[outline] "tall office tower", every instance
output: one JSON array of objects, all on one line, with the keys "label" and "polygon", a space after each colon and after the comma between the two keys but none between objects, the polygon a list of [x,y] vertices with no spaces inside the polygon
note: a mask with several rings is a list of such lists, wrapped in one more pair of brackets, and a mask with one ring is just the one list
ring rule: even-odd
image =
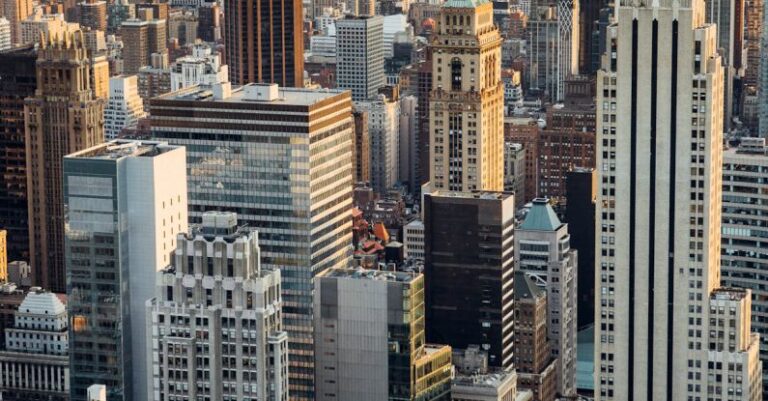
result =
[{"label": "tall office tower", "polygon": [[107,140],[116,138],[124,128],[134,126],[140,119],[145,118],[147,114],[144,110],[142,100],[138,92],[138,81],[136,75],[124,76],[126,75],[120,75],[109,78],[109,85],[110,92],[105,111],[105,136]]},{"label": "tall office tower", "polygon": [[110,34],[114,34],[118,33],[120,27],[124,21],[135,18],[135,7],[127,0],[115,0],[107,5],[107,32]]},{"label": "tall office tower", "polygon": [[[706,23],[704,0],[693,0],[683,3],[666,0],[651,3],[623,3],[617,9],[617,22],[609,27],[609,48],[597,77],[598,183],[596,234],[596,284],[595,365],[595,393],[598,400],[676,400],[713,398],[714,389],[719,388],[717,399],[726,391],[720,369],[730,369],[728,375],[739,373],[743,381],[727,385],[742,394],[739,398],[752,400],[760,397],[759,364],[725,363],[749,355],[757,344],[740,340],[723,353],[715,346],[723,327],[711,325],[710,318],[717,322],[715,296],[720,280],[720,245],[723,84],[723,65],[716,51],[716,26]],[[732,323],[740,330],[748,330],[749,321],[742,316]]]},{"label": "tall office tower", "polygon": [[353,109],[354,133],[353,160],[354,160],[354,182],[370,182],[371,178],[371,168],[370,164],[371,156],[371,150],[369,130],[369,115],[367,111]]},{"label": "tall office tower", "polygon": [[578,73],[579,51],[579,0],[559,0],[554,4],[535,7],[529,17],[528,28],[529,35],[530,83],[529,88],[539,89],[543,96],[555,101],[562,101],[565,96],[564,83],[569,77]]},{"label": "tall office tower", "polygon": [[198,28],[197,37],[205,42],[214,42],[221,39],[221,16],[220,18],[221,10],[218,3],[205,3],[198,7]]},{"label": "tall office tower", "polygon": [[417,273],[341,268],[327,269],[317,276],[314,295],[315,316],[316,393],[318,401],[345,400],[403,400],[450,401],[451,363],[451,346],[425,344],[424,305],[424,275]]},{"label": "tall office tower", "polygon": [[513,366],[513,255],[514,195],[507,193],[474,191],[470,193],[435,191],[424,195],[423,204],[425,241],[426,313],[427,337],[429,341],[448,344],[455,348],[464,349],[473,344],[488,352],[490,365],[508,368]]},{"label": "tall office tower", "polygon": [[430,99],[429,94],[432,89],[432,61],[431,50],[428,46],[424,51],[425,55],[425,60],[417,63],[415,67],[415,79],[413,79],[416,88],[415,93],[418,100],[417,111],[418,116],[417,129],[417,147],[416,151],[418,184],[422,185],[430,181],[430,167],[432,163],[430,156],[430,115],[429,111]]},{"label": "tall office tower", "polygon": [[547,292],[534,283],[530,277],[524,272],[516,271],[514,279],[514,309],[515,313],[514,364],[518,377],[518,385],[520,389],[530,390],[533,394],[533,401],[554,401],[557,390],[557,358],[552,357],[548,328],[548,317]]},{"label": "tall office tower", "polygon": [[745,69],[742,80],[745,86],[757,87],[761,58],[761,39],[763,28],[764,0],[745,0],[745,21],[744,40],[746,48],[746,60]]},{"label": "tall office tower", "polygon": [[95,30],[100,30],[104,32],[107,30],[107,2],[103,0],[85,0],[78,4],[78,8],[79,24],[83,27]]},{"label": "tall office tower", "polygon": [[504,147],[504,190],[515,194],[515,199],[516,203],[515,208],[518,209],[524,206],[525,192],[525,170],[526,158],[525,160],[526,151],[521,143],[505,142]]},{"label": "tall office tower", "polygon": [[717,30],[716,43],[718,52],[724,65],[724,114],[723,118],[726,130],[730,128],[734,104],[734,79],[742,74],[744,47],[744,0],[705,0],[706,6],[706,22],[716,24]]},{"label": "tall office tower", "polygon": [[376,0],[347,0],[347,9],[350,14],[357,16],[371,16],[376,15],[375,9],[376,9]]},{"label": "tall office tower", "polygon": [[282,302],[280,294],[280,270],[262,269],[257,229],[243,226],[238,227],[236,214],[229,212],[206,212],[201,225],[192,227],[189,233],[177,233],[177,243],[169,267],[158,273],[156,297],[147,302],[146,332],[152,337],[146,352],[152,368],[147,370],[148,393],[142,399],[157,401],[187,398],[219,400],[241,399],[288,401],[288,335],[282,328]]},{"label": "tall office tower", "polygon": [[[761,192],[768,180],[768,149],[765,138],[744,138],[740,147],[726,150],[723,155],[723,176],[722,235],[721,264],[723,285],[751,289],[753,297],[752,329],[760,334],[761,346],[760,354],[764,366],[768,361],[768,323],[765,318],[768,307],[768,290],[762,285],[768,278],[765,273],[768,269],[768,209],[766,205],[767,195]],[[768,395],[768,369],[763,369],[763,392]]]},{"label": "tall office tower", "polygon": [[302,0],[224,0],[224,19],[225,60],[230,67],[230,77],[234,85],[244,85],[250,83],[274,83],[286,87],[303,87],[304,68],[303,13]]},{"label": "tall office tower", "polygon": [[561,396],[570,397],[576,395],[576,350],[577,316],[576,304],[577,296],[577,252],[570,248],[570,237],[567,224],[561,223],[547,199],[536,198],[523,221],[515,230],[514,243],[515,270],[524,273],[533,279],[536,284],[545,289],[547,296],[549,338],[551,342],[552,357],[557,358],[557,391]]},{"label": "tall office tower", "polygon": [[41,34],[45,37],[60,37],[72,34],[72,32],[80,30],[79,24],[66,22],[62,14],[43,14],[42,10],[38,8],[34,12],[25,19],[20,22],[20,42],[24,45],[29,45],[39,41]]},{"label": "tall office tower", "polygon": [[567,201],[565,213],[565,222],[571,227],[578,228],[578,233],[570,237],[570,247],[577,251],[578,268],[577,273],[577,294],[578,298],[577,323],[578,328],[583,328],[594,323],[595,281],[595,217],[597,189],[596,172],[594,168],[575,168],[566,174],[566,197]]},{"label": "tall office tower", "polygon": [[217,53],[212,53],[212,49],[208,44],[200,43],[195,43],[191,48],[192,54],[188,56],[178,58],[171,67],[171,90],[174,91],[184,88],[200,84],[211,85],[225,82],[229,82],[228,66],[221,63],[221,56]]},{"label": "tall office tower", "polygon": [[76,32],[59,40],[43,39],[39,44],[36,68],[38,86],[34,95],[25,99],[26,157],[30,262],[33,270],[35,285],[57,292],[66,292],[66,283],[64,249],[64,215],[62,191],[63,184],[62,160],[65,155],[96,145],[104,141],[104,114],[105,100],[97,97],[92,86],[93,81],[91,64],[82,33]]},{"label": "tall office tower", "polygon": [[0,17],[0,51],[4,51],[10,49],[13,45],[11,37],[11,23],[5,17]]},{"label": "tall office tower", "polygon": [[32,45],[7,51],[0,52],[0,146],[3,150],[0,154],[0,227],[8,232],[8,255],[11,260],[28,260],[29,244],[27,190],[24,101],[26,97],[34,95],[37,79],[35,68],[37,52]]},{"label": "tall office tower", "polygon": [[[760,59],[757,76],[758,84],[758,100],[759,108],[758,112],[759,122],[758,136],[768,138],[768,58],[764,57],[768,52],[768,29],[762,29],[760,40]],[[768,26],[768,12],[766,12],[765,7],[768,3],[764,3],[762,19],[762,27]]]},{"label": "tall office tower", "polygon": [[417,175],[417,166],[418,114],[417,110],[418,100],[414,95],[400,97],[399,129],[399,180],[410,193],[415,193],[422,187]]},{"label": "tall office tower", "polygon": [[143,101],[145,110],[149,111],[150,104],[150,100],[155,97],[169,93],[171,90],[171,75],[168,58],[168,52],[160,54],[153,54],[149,66],[143,67],[138,71],[138,80],[139,94]]},{"label": "tall office tower", "polygon": [[314,364],[312,328],[312,278],[328,267],[346,267],[351,255],[353,170],[352,149],[353,135],[350,94],[342,91],[279,88],[275,85],[252,84],[230,91],[227,83],[212,87],[193,87],[153,99],[151,117],[153,136],[188,148],[188,181],[191,218],[197,222],[205,210],[237,210],[243,222],[260,230],[263,266],[281,269],[284,307],[283,311],[285,327],[289,334],[290,392],[292,399],[312,399],[314,395]]},{"label": "tall office tower", "polygon": [[152,18],[144,15],[142,19],[130,19],[123,22],[120,28],[120,35],[125,43],[130,44],[123,48],[122,53],[124,61],[123,68],[123,72],[127,74],[135,74],[143,67],[151,65],[153,54],[162,54],[167,52],[166,33],[166,20]]},{"label": "tall office tower", "polygon": [[21,41],[21,22],[33,13],[33,0],[0,0],[0,15],[9,21],[11,25],[11,37],[12,43],[16,45],[23,44]]},{"label": "tall office tower", "polygon": [[68,350],[68,321],[66,307],[54,293],[37,290],[32,290],[26,294],[23,301],[13,315],[12,325],[5,329],[5,342],[0,345],[0,386],[4,400],[14,401],[31,400],[69,401],[69,360],[67,356]]},{"label": "tall office tower", "polygon": [[349,16],[336,21],[336,30],[337,88],[351,90],[353,101],[363,101],[376,97],[379,88],[385,86],[386,82],[384,72],[383,23],[384,19],[380,16]]},{"label": "tall office tower", "polygon": [[504,87],[501,77],[501,47],[502,39],[492,20],[493,4],[485,0],[449,0],[441,6],[439,31],[430,44],[432,55],[432,84],[429,96],[429,133],[430,181],[432,189],[444,191],[501,191],[503,187],[503,103]]},{"label": "tall office tower", "polygon": [[383,94],[374,100],[355,102],[355,108],[368,114],[368,125],[370,141],[370,181],[372,189],[379,194],[383,195],[397,183],[399,178],[399,113],[400,109],[398,100],[389,99]]},{"label": "tall office tower", "polygon": [[73,325],[70,335],[71,401],[83,401],[88,386],[97,382],[107,386],[110,400],[126,401],[141,398],[140,394],[147,394],[147,347],[149,334],[146,330],[146,301],[154,297],[154,283],[158,272],[170,264],[170,256],[176,246],[176,235],[187,231],[187,190],[185,176],[185,149],[160,142],[114,140],[66,156],[63,162],[66,244],[68,312]]},{"label": "tall office tower", "polygon": [[596,23],[600,18],[600,13],[602,9],[608,6],[608,0],[585,0],[579,2],[579,22],[578,26],[579,32],[579,71],[583,74],[593,72],[591,51],[593,44],[593,37],[597,27]]}]

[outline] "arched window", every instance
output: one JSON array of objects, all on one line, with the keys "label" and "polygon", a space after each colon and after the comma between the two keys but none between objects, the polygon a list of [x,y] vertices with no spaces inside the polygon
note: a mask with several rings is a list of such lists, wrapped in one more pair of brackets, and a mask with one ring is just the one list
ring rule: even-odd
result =
[{"label": "arched window", "polygon": [[462,64],[460,59],[456,58],[451,61],[451,82],[452,90],[461,90],[462,74]]}]

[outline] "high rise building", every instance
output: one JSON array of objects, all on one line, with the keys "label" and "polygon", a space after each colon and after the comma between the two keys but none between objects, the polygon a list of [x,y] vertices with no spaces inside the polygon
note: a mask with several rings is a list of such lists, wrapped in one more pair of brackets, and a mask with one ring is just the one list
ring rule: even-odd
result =
[{"label": "high rise building", "polygon": [[130,19],[123,22],[120,27],[120,35],[125,43],[131,44],[124,47],[122,51],[123,59],[123,72],[129,74],[135,74],[143,67],[151,65],[153,54],[159,54],[167,52],[166,35],[166,19]]},{"label": "high rise building", "polygon": [[0,52],[0,148],[4,149],[0,154],[0,227],[8,232],[7,250],[10,260],[29,260],[29,240],[26,161],[24,99],[35,94],[37,78],[35,70],[37,52],[32,45]]},{"label": "high rise building", "polygon": [[399,119],[400,105],[396,99],[390,99],[382,94],[375,99],[355,103],[355,109],[368,113],[368,129],[370,141],[370,181],[372,189],[379,194],[384,194],[399,181]]},{"label": "high rise building", "polygon": [[503,187],[503,103],[504,87],[501,77],[501,37],[492,20],[493,4],[485,0],[449,0],[441,7],[439,31],[431,43],[432,59],[432,89],[429,94],[429,127],[430,179],[431,187],[436,190],[465,191],[481,190],[486,191],[501,191]]},{"label": "high rise building", "polygon": [[742,80],[745,86],[757,87],[761,60],[761,40],[763,28],[764,0],[745,0],[745,21],[744,40],[746,48],[746,60],[745,69]]},{"label": "high rise building", "polygon": [[155,97],[169,93],[171,90],[171,74],[169,66],[168,53],[167,52],[160,54],[153,54],[151,58],[151,65],[140,68],[138,74],[138,82],[139,94],[143,101],[145,110],[149,112],[150,104],[150,100]]},{"label": "high rise building", "polygon": [[5,329],[5,341],[0,347],[0,391],[4,400],[13,401],[34,400],[69,401],[69,360],[67,356],[68,350],[68,321],[66,307],[54,293],[37,290],[29,291],[13,315],[13,325]]},{"label": "high rise building", "polygon": [[107,4],[107,32],[110,34],[116,34],[124,21],[135,18],[135,9],[134,5],[129,3],[128,0],[116,0]]},{"label": "high rise building", "polygon": [[219,4],[215,2],[211,3],[204,3],[197,8],[198,16],[198,28],[197,37],[205,42],[214,42],[221,39],[221,10]]},{"label": "high rise building", "polygon": [[451,346],[425,344],[424,303],[424,275],[417,273],[341,268],[327,269],[317,276],[314,295],[315,315],[315,343],[317,400],[400,400],[449,401],[451,392]]},{"label": "high rise building", "polygon": [[760,137],[768,138],[768,58],[763,56],[768,53],[768,29],[764,29],[768,22],[768,13],[765,9],[765,5],[768,4],[764,2],[762,18],[761,22],[762,30],[760,38],[760,50],[759,48],[760,59],[757,76],[758,96],[759,111],[758,109],[759,126],[758,133]]},{"label": "high rise building", "polygon": [[486,192],[461,193],[436,191],[424,195],[423,204],[425,241],[426,314],[427,338],[430,342],[445,343],[459,349],[464,349],[471,345],[478,345],[489,354],[490,366],[509,368],[513,366],[513,256],[514,196],[508,193]]},{"label": "high rise building", "polygon": [[9,21],[11,25],[11,42],[16,45],[23,44],[21,41],[21,27],[20,23],[33,13],[33,0],[0,0],[0,15]]},{"label": "high rise building", "polygon": [[85,401],[86,388],[94,383],[106,384],[110,400],[126,401],[141,398],[140,394],[147,394],[149,335],[146,329],[146,301],[155,296],[154,283],[158,272],[169,264],[171,254],[176,247],[176,235],[187,231],[187,189],[185,177],[185,149],[160,142],[115,140],[67,155],[63,162],[63,196],[65,211],[68,312],[72,323],[70,337],[71,401]]},{"label": "high rise building", "polygon": [[11,35],[11,23],[5,17],[0,17],[0,51],[4,51],[10,49],[13,45]]},{"label": "high rise building", "polygon": [[520,208],[524,205],[525,195],[525,179],[526,151],[522,144],[511,142],[505,142],[504,147],[504,190],[515,193],[516,209]]},{"label": "high rise building", "polygon": [[378,90],[387,84],[384,73],[383,17],[364,15],[360,16],[348,16],[336,21],[336,32],[337,88],[351,90],[353,101],[365,101],[376,97]]},{"label": "high rise building", "polygon": [[328,267],[346,267],[351,257],[353,168],[352,151],[353,131],[349,92],[292,88],[279,88],[275,85],[251,84],[231,91],[226,83],[211,87],[197,86],[168,94],[152,100],[151,124],[153,136],[187,148],[189,201],[191,222],[197,222],[206,210],[237,210],[239,218],[249,226],[260,230],[263,267],[281,269],[285,328],[289,332],[290,389],[291,399],[310,399],[314,397],[314,365],[312,327],[312,278]]},{"label": "high rise building", "polygon": [[29,16],[20,22],[20,44],[27,45],[39,42],[41,35],[44,37],[60,38],[64,36],[70,35],[74,32],[80,30],[79,24],[65,21],[63,14],[43,14],[43,11],[38,8]]},{"label": "high rise building", "polygon": [[417,110],[418,100],[414,95],[400,97],[399,104],[399,141],[398,139],[399,154],[398,161],[399,165],[398,169],[399,177],[398,179],[410,193],[415,193],[419,190],[421,185],[416,174],[417,172],[417,144],[418,114]]},{"label": "high rise building", "polygon": [[547,292],[534,283],[526,273],[521,271],[516,271],[514,281],[514,309],[515,313],[514,364],[518,377],[518,385],[520,389],[526,389],[532,392],[534,401],[554,401],[557,391],[557,359],[552,356],[549,336]]},{"label": "high rise building", "polygon": [[105,136],[107,140],[116,138],[124,128],[135,125],[139,119],[146,117],[142,100],[138,92],[138,80],[136,75],[125,76],[125,75],[110,77],[109,84],[110,93],[105,110]]},{"label": "high rise building", "polygon": [[578,268],[577,273],[577,325],[579,329],[583,328],[594,323],[595,281],[595,217],[597,189],[596,172],[594,168],[576,168],[566,174],[566,197],[565,222],[571,227],[578,228],[570,238],[570,247],[577,251]]},{"label": "high rise building", "polygon": [[424,223],[420,220],[414,220],[403,226],[403,234],[404,256],[407,259],[417,259],[423,261],[425,257],[424,252]]},{"label": "high rise building", "polygon": [[8,280],[8,257],[7,234],[7,230],[0,230],[0,281],[7,282]]},{"label": "high rise building", "polygon": [[362,182],[370,182],[371,178],[371,168],[370,164],[371,156],[371,149],[369,129],[369,115],[367,111],[353,109],[354,133],[354,140],[353,155],[355,171],[354,178],[355,183]]},{"label": "high rise building", "polygon": [[[719,321],[730,308],[742,308],[751,301],[742,294],[717,289],[720,284],[723,96],[724,88],[722,62],[716,48],[716,26],[706,23],[704,0],[681,2],[661,0],[651,3],[621,3],[617,9],[617,22],[608,28],[609,48],[597,77],[597,125],[598,184],[596,232],[596,287],[595,362],[595,395],[598,400],[651,399],[655,400],[722,399],[738,393],[738,398],[752,400],[761,398],[760,367],[753,355],[757,353],[757,336],[750,336],[748,314],[740,312]],[[740,333],[722,348],[723,336],[732,331]],[[725,384],[725,377],[732,375],[741,378]]]},{"label": "high rise building", "polygon": [[104,0],[84,0],[78,4],[78,9],[79,23],[82,27],[105,32],[107,29],[107,2]]},{"label": "high rise building", "polygon": [[151,345],[146,351],[152,368],[147,371],[148,392],[145,399],[157,401],[184,398],[208,398],[212,400],[241,399],[288,401],[288,335],[282,328],[282,302],[280,292],[280,270],[261,269],[257,229],[243,226],[238,227],[236,214],[229,212],[206,212],[201,225],[192,227],[188,233],[178,232],[176,246],[169,267],[158,273],[156,297],[147,303],[146,331],[151,337]]},{"label": "high rise building", "polygon": [[221,56],[217,53],[212,53],[212,49],[208,44],[200,43],[195,43],[191,48],[192,54],[188,56],[178,58],[171,67],[171,92],[184,88],[200,84],[211,85],[225,82],[229,82],[228,66],[221,63]]},{"label": "high rise building", "polygon": [[[752,329],[761,335],[760,355],[764,366],[768,361],[768,326],[765,316],[768,305],[768,290],[762,285],[768,278],[765,272],[768,271],[768,208],[765,203],[768,198],[762,191],[768,181],[768,149],[765,138],[745,138],[739,147],[726,150],[723,155],[722,218],[722,243],[721,256],[722,282],[723,286],[746,288],[750,289],[753,295],[752,316]],[[768,370],[763,369],[763,393],[768,395]]]},{"label": "high rise building", "polygon": [[230,78],[235,85],[244,85],[250,83],[274,83],[286,87],[303,87],[304,64],[303,17],[302,0],[225,0],[223,6],[224,14],[224,27],[225,59],[230,69]]},{"label": "high rise building", "polygon": [[602,9],[608,6],[608,0],[588,0],[579,2],[580,9],[579,22],[579,71],[583,74],[592,72],[592,59],[591,50],[593,46],[593,40],[598,26],[596,23],[600,18],[600,14]]},{"label": "high rise building", "polygon": [[515,230],[514,243],[515,270],[524,273],[547,292],[548,335],[553,358],[557,358],[557,392],[562,396],[571,397],[576,395],[576,380],[577,288],[577,252],[570,248],[570,237],[567,224],[561,223],[547,199],[536,198],[523,221]]},{"label": "high rise building", "polygon": [[530,83],[529,88],[538,88],[543,95],[553,101],[562,101],[565,96],[564,84],[566,79],[578,73],[579,63],[579,0],[558,0],[550,4],[532,6],[528,27],[529,37]]},{"label": "high rise building", "polygon": [[744,52],[745,0],[706,0],[706,21],[717,26],[717,44],[718,52],[724,65],[724,84],[725,88],[724,99],[724,121],[726,128],[730,127],[734,104],[734,79],[742,74]]},{"label": "high rise building", "polygon": [[58,41],[44,38],[39,44],[36,68],[38,85],[34,95],[25,99],[26,159],[28,206],[30,263],[34,273],[34,284],[56,292],[66,292],[66,283],[64,249],[64,215],[62,190],[63,184],[62,160],[65,155],[99,144],[104,141],[104,99],[98,98],[93,87],[93,70],[82,32],[76,32]]}]

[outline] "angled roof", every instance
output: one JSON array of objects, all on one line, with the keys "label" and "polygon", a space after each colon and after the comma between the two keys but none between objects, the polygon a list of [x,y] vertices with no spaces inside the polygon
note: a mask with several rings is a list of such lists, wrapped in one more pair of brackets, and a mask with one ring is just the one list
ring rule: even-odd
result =
[{"label": "angled roof", "polygon": [[538,286],[522,271],[516,271],[514,275],[514,295],[516,299],[525,299],[538,298],[545,295],[544,290]]},{"label": "angled roof", "polygon": [[526,216],[524,221],[520,224],[519,229],[525,230],[546,231],[556,231],[562,224],[561,222],[552,208],[549,204],[547,199],[541,198],[533,199],[533,204]]},{"label": "angled roof", "polygon": [[489,0],[447,0],[443,5],[443,7],[452,8],[474,8],[478,6],[489,2]]},{"label": "angled roof", "polygon": [[66,312],[66,309],[64,305],[54,293],[46,292],[29,292],[19,307],[19,312],[33,314],[55,316]]}]

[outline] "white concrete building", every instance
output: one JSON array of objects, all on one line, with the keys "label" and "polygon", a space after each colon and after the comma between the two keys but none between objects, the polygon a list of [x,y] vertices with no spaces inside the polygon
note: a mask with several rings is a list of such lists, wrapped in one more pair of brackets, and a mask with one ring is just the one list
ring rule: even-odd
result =
[{"label": "white concrete building", "polygon": [[146,302],[147,313],[146,330],[151,339],[145,352],[151,368],[146,370],[149,385],[145,399],[155,401],[189,399],[273,401],[288,401],[288,334],[282,328],[281,270],[262,269],[257,230],[238,226],[236,214],[228,212],[209,212],[203,215],[201,225],[192,227],[189,233],[179,233],[171,265],[157,275],[156,298]]},{"label": "white concrete building", "polygon": [[420,220],[414,220],[403,226],[403,234],[404,256],[407,259],[418,259],[423,261],[425,257],[424,248],[424,223]]},{"label": "white concrete building", "polygon": [[[64,157],[64,201],[67,208],[65,250],[69,280],[68,305],[69,314],[76,326],[72,333],[72,377],[73,399],[83,400],[88,386],[97,383],[106,385],[111,398],[140,399],[146,393],[147,365],[145,349],[149,346],[147,342],[145,302],[155,296],[154,285],[157,273],[169,266],[171,253],[176,247],[176,235],[187,231],[187,204],[186,153],[184,147],[170,146],[164,142],[115,140]],[[105,268],[116,271],[122,274],[105,274]],[[99,308],[93,308],[93,300],[99,300]],[[122,353],[131,350],[129,356]]]},{"label": "white concrete building", "polygon": [[109,78],[109,97],[104,111],[105,117],[105,135],[107,140],[115,139],[124,128],[135,125],[139,119],[146,117],[146,113],[143,106],[143,101],[139,95],[138,88],[138,80],[136,75],[120,75]]},{"label": "white concrete building", "polygon": [[11,23],[6,19],[0,16],[0,51],[6,50],[12,48],[11,31]]},{"label": "white concrete building", "polygon": [[567,224],[561,222],[546,199],[533,199],[532,205],[522,223],[516,228],[514,237],[515,271],[523,272],[537,285],[547,291],[547,320],[548,336],[551,346],[552,357],[557,359],[557,393],[568,397],[576,395],[576,351],[577,317],[576,301],[577,289],[577,251],[570,248],[570,237]]},{"label": "white concrete building", "polygon": [[399,181],[407,185],[409,191],[414,193],[419,189],[421,184],[418,180],[416,174],[418,158],[418,115],[417,111],[418,103],[418,99],[414,96],[403,96],[399,100]]},{"label": "white concrete building", "polygon": [[12,400],[40,399],[63,401],[69,398],[68,320],[66,307],[55,294],[33,288],[25,297],[15,314],[13,326],[6,329],[4,349],[0,351],[0,398]]},{"label": "white concrete building", "polygon": [[383,21],[383,16],[349,16],[336,21],[337,49],[336,53],[337,61],[337,88],[352,91],[352,99],[356,101],[368,100],[375,97],[379,88],[383,87],[386,82],[384,72]]},{"label": "white concrete building", "polygon": [[[656,400],[758,400],[762,397],[758,361],[747,356],[757,344],[734,339],[726,356],[717,345],[727,331],[750,334],[750,321],[746,313],[734,314],[726,325],[719,310],[721,239],[724,71],[721,57],[717,52],[717,26],[706,23],[704,0],[660,0],[651,2],[621,2],[616,9],[616,22],[607,27],[607,46],[597,78],[597,181],[600,185],[597,195],[595,299],[595,395],[597,400],[651,399]],[[738,372],[746,372],[738,386],[727,382]],[[741,396],[729,392],[728,387],[741,387]]]},{"label": "white concrete building", "polygon": [[376,193],[383,194],[397,183],[399,179],[400,133],[399,134],[400,124],[399,118],[400,112],[400,105],[398,101],[389,100],[383,93],[374,100],[355,102],[356,110],[368,112],[368,124],[370,139],[370,150],[371,186]]},{"label": "white concrete building", "polygon": [[204,43],[196,43],[192,49],[192,55],[179,58],[171,67],[171,91],[175,91],[200,84],[211,85],[225,82],[229,82],[228,66],[221,64],[221,58],[218,53],[213,54],[209,45]]},{"label": "white concrete building", "polygon": [[335,27],[333,30],[333,34],[330,33],[321,35],[313,35],[310,39],[310,49],[313,56],[335,58],[337,54],[337,38],[335,34]]}]

